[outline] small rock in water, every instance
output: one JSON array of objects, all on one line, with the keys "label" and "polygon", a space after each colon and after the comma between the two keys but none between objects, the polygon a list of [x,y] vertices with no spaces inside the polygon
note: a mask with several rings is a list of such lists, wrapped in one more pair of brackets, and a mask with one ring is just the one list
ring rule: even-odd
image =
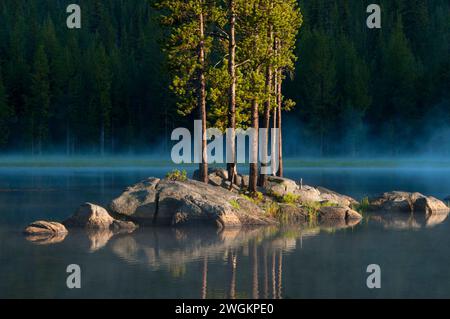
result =
[{"label": "small rock in water", "polygon": [[72,216],[62,223],[68,228],[76,228],[99,229],[109,229],[114,221],[114,218],[110,216],[108,212],[103,208],[97,205],[89,203],[85,203],[79,207],[78,211]]},{"label": "small rock in water", "polygon": [[41,221],[35,221],[25,228],[24,233],[27,237],[26,238],[28,241],[38,245],[48,245],[63,242],[68,232],[64,225],[55,222]]},{"label": "small rock in water", "polygon": [[24,233],[27,235],[48,235],[65,234],[68,232],[65,226],[62,224],[56,222],[42,221],[37,221],[30,224],[30,225],[25,228]]}]

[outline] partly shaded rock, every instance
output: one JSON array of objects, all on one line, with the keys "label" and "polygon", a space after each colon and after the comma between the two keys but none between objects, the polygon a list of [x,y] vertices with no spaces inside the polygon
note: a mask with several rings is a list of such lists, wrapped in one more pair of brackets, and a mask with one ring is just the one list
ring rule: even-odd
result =
[{"label": "partly shaded rock", "polygon": [[280,196],[283,196],[289,194],[294,194],[300,188],[295,181],[285,178],[278,177],[272,176],[268,176],[267,181],[266,191],[270,194],[271,193],[276,194]]},{"label": "partly shaded rock", "polygon": [[370,199],[370,204],[369,209],[372,211],[403,212],[408,213],[424,213],[428,215],[435,214],[445,214],[449,212],[449,208],[441,201],[433,197],[427,197],[419,193],[397,192],[387,192],[389,193],[384,193],[377,197]]},{"label": "partly shaded rock", "polygon": [[[216,187],[192,180],[184,181],[177,181],[161,180],[157,184],[144,182],[137,184],[130,188],[110,205],[115,214],[127,217],[141,225],[168,225],[177,226],[182,225],[204,223],[220,227],[227,227],[245,225],[262,225],[276,222],[272,219],[265,217],[262,209],[252,202],[221,187]],[[134,203],[125,209],[124,205],[116,205],[125,202]],[[145,214],[141,213],[149,207],[155,208]]]},{"label": "partly shaded rock", "polygon": [[433,197],[419,197],[414,203],[413,210],[414,208],[414,212],[424,212],[428,215],[436,214],[437,215],[447,215],[447,214],[449,210],[448,206],[443,202]]},{"label": "partly shaded rock", "polygon": [[358,204],[358,202],[354,199],[348,196],[344,195],[338,193],[322,187],[318,187],[317,189],[320,193],[320,197],[322,201],[326,201],[332,203],[348,207],[352,205]]},{"label": "partly shaded rock", "polygon": [[326,207],[321,207],[319,210],[319,218],[321,221],[328,220],[338,220],[342,221],[355,220],[361,220],[362,216],[357,212],[348,207],[338,206],[324,206]]},{"label": "partly shaded rock", "polygon": [[310,186],[305,185],[296,191],[295,190],[295,195],[298,195],[300,200],[301,201],[305,203],[314,202],[321,202],[322,200],[319,190],[315,188]]},{"label": "partly shaded rock", "polygon": [[67,234],[68,231],[64,225],[56,222],[41,221],[37,221],[30,224],[30,225],[25,228],[24,233],[27,235],[36,235],[40,236],[45,235],[43,236],[62,234]]},{"label": "partly shaded rock", "polygon": [[110,216],[108,212],[103,208],[97,205],[89,203],[85,203],[79,207],[78,211],[72,216],[62,223],[68,228],[75,228],[98,229],[109,229],[114,222],[114,218]]},{"label": "partly shaded rock", "polygon": [[157,178],[150,178],[142,182],[128,188],[124,192],[121,196],[112,201],[110,208],[111,212],[123,216],[131,217],[139,223],[142,220],[148,221],[149,220],[153,220],[155,216],[157,199],[157,194],[156,187],[161,180]]}]

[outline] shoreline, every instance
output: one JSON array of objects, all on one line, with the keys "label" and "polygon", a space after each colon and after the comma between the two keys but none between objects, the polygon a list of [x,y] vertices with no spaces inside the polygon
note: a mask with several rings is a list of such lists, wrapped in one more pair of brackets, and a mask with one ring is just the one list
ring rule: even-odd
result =
[{"label": "shoreline", "polygon": [[[144,168],[149,169],[165,169],[176,168],[187,169],[191,168],[196,169],[199,164],[175,164],[169,159],[162,159],[144,155],[135,157],[123,156],[102,157],[88,156],[38,156],[34,157],[20,156],[6,156],[0,157],[0,169],[13,168],[84,168],[88,169],[103,168],[138,169]],[[377,158],[373,159],[355,158],[322,158],[318,159],[310,158],[285,158],[284,163],[286,170],[293,169],[306,168],[313,169],[359,169],[400,169],[404,168],[411,169],[450,169],[450,160],[442,158],[404,159],[406,158]],[[248,164],[239,164],[237,167],[244,171],[248,168]],[[223,164],[210,164],[211,167],[220,168],[226,166]]]}]

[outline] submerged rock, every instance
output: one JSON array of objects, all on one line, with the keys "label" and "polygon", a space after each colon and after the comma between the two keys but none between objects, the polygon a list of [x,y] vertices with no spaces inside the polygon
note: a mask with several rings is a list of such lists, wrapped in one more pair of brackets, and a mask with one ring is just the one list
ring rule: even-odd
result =
[{"label": "submerged rock", "polygon": [[50,235],[67,234],[68,232],[66,228],[63,224],[55,222],[43,221],[37,221],[30,224],[30,225],[25,228],[24,233],[27,235],[41,235],[39,236],[46,235]]},{"label": "submerged rock", "polygon": [[393,192],[387,192],[369,200],[370,205],[369,208],[372,211],[402,212],[409,213],[423,213],[427,215],[436,214],[447,214],[449,211],[449,207],[443,202],[433,197],[428,197],[419,193],[412,193],[395,191]]},{"label": "submerged rock", "polygon": [[[120,196],[111,202],[110,209],[114,215],[126,217],[141,225],[170,225],[174,226],[200,223],[213,225],[219,228],[246,225],[263,225],[276,223],[274,219],[265,216],[264,211],[254,203],[240,196],[221,187],[216,187],[193,180],[179,181],[148,179],[129,188]],[[131,205],[124,204],[131,203]]]}]

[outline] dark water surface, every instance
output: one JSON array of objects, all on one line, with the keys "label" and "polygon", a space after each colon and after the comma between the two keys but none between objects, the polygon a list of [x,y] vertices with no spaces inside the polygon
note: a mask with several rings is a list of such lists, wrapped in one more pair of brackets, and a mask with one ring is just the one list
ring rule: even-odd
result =
[{"label": "dark water surface", "polygon": [[[169,170],[164,168],[152,169],[60,169],[0,168],[0,298],[292,298],[344,298],[401,297],[450,298],[450,225],[445,217],[426,221],[417,216],[367,216],[361,224],[351,228],[313,227],[264,228],[241,230],[231,229],[219,233],[214,229],[141,229],[132,234],[114,235],[110,232],[88,233],[81,231],[71,232],[65,239],[55,244],[37,245],[27,241],[20,232],[24,226],[37,219],[61,220],[72,214],[79,204],[88,201],[105,205],[127,186],[150,176],[162,176]],[[450,195],[450,169],[418,169],[318,168],[298,169],[288,168],[285,175],[311,185],[320,185],[359,199],[385,191],[395,190],[416,191],[442,198]],[[382,289],[370,291],[366,285],[366,267],[370,264],[379,264],[382,270]],[[77,263],[82,268],[82,289],[69,290],[66,286],[66,266]]]}]

